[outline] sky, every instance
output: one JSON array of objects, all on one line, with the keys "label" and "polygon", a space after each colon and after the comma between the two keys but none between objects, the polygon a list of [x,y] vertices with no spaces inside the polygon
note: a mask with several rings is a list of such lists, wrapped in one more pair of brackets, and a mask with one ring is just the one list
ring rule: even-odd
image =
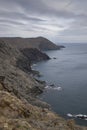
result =
[{"label": "sky", "polygon": [[35,37],[42,36],[47,38],[53,41],[53,42],[60,43],[66,42],[69,43],[87,43],[87,0],[0,0],[0,37]]}]

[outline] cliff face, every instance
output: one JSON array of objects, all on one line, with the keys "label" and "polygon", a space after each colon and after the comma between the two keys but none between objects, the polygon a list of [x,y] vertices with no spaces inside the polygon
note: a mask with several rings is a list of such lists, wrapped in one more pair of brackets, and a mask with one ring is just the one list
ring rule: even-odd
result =
[{"label": "cliff face", "polygon": [[64,47],[64,46],[55,45],[54,43],[43,37],[39,37],[35,38],[0,38],[1,39],[6,42],[9,43],[13,44],[14,45],[19,48],[36,48],[40,50],[58,50]]},{"label": "cliff face", "polygon": [[[28,100],[30,102],[32,102],[32,104],[38,104],[38,105],[42,102],[35,100],[37,99],[31,98],[31,95],[34,95],[39,93],[43,91],[44,85],[44,84],[38,81],[34,78],[33,77],[31,74],[32,70],[31,69],[31,63],[30,58],[26,55],[24,54],[16,48],[7,43],[3,42],[5,41],[0,40],[0,76],[3,76],[5,80],[4,79],[4,84],[5,82],[6,87],[5,89],[9,92],[11,92],[18,96],[20,98],[24,98]],[[35,49],[34,52],[36,51],[37,52],[36,55],[36,61],[41,60],[43,59],[44,61],[44,57],[45,55],[45,60],[48,59],[48,55],[46,58],[46,54],[44,54]],[[33,55],[29,57],[31,57],[31,60],[33,60],[35,56]],[[36,93],[33,93],[35,88],[37,88],[37,89]],[[28,53],[30,56],[30,52],[28,49]],[[33,49],[32,50],[33,52]],[[39,58],[40,56],[40,59]]]},{"label": "cliff face", "polygon": [[49,56],[48,56],[44,53],[43,53],[37,49],[35,48],[31,49],[33,48],[25,48],[20,51],[24,54],[23,55],[27,57],[31,63],[33,63],[45,60],[49,60],[50,59]]}]

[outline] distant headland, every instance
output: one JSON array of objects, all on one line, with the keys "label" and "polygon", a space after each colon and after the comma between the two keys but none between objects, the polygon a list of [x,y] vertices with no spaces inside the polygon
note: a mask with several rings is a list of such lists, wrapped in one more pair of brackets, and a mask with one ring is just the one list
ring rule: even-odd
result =
[{"label": "distant headland", "polygon": [[14,37],[4,37],[0,38],[0,39],[6,42],[7,43],[9,43],[16,46],[16,47],[24,49],[22,48],[36,48],[42,51],[49,50],[60,50],[60,49],[65,47],[61,45],[57,45],[52,42],[49,40],[43,37],[29,38]]}]

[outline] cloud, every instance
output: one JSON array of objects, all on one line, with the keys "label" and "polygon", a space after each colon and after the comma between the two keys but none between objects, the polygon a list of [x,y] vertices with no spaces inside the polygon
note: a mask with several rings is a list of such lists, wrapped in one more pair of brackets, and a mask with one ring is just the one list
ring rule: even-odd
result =
[{"label": "cloud", "polygon": [[52,40],[62,42],[72,42],[70,41],[77,42],[87,42],[87,18],[87,0],[0,0],[0,36],[11,36],[30,37],[39,36],[41,35],[46,37]]}]

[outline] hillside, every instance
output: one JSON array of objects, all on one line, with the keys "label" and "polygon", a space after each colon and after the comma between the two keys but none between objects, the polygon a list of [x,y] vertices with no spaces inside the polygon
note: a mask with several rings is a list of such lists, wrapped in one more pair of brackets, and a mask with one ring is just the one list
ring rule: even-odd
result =
[{"label": "hillside", "polygon": [[32,38],[24,38],[14,37],[12,38],[0,38],[2,40],[6,42],[7,43],[13,44],[14,45],[19,48],[36,48],[40,50],[58,50],[64,47],[65,46],[60,46],[55,44],[47,39],[42,37]]}]

